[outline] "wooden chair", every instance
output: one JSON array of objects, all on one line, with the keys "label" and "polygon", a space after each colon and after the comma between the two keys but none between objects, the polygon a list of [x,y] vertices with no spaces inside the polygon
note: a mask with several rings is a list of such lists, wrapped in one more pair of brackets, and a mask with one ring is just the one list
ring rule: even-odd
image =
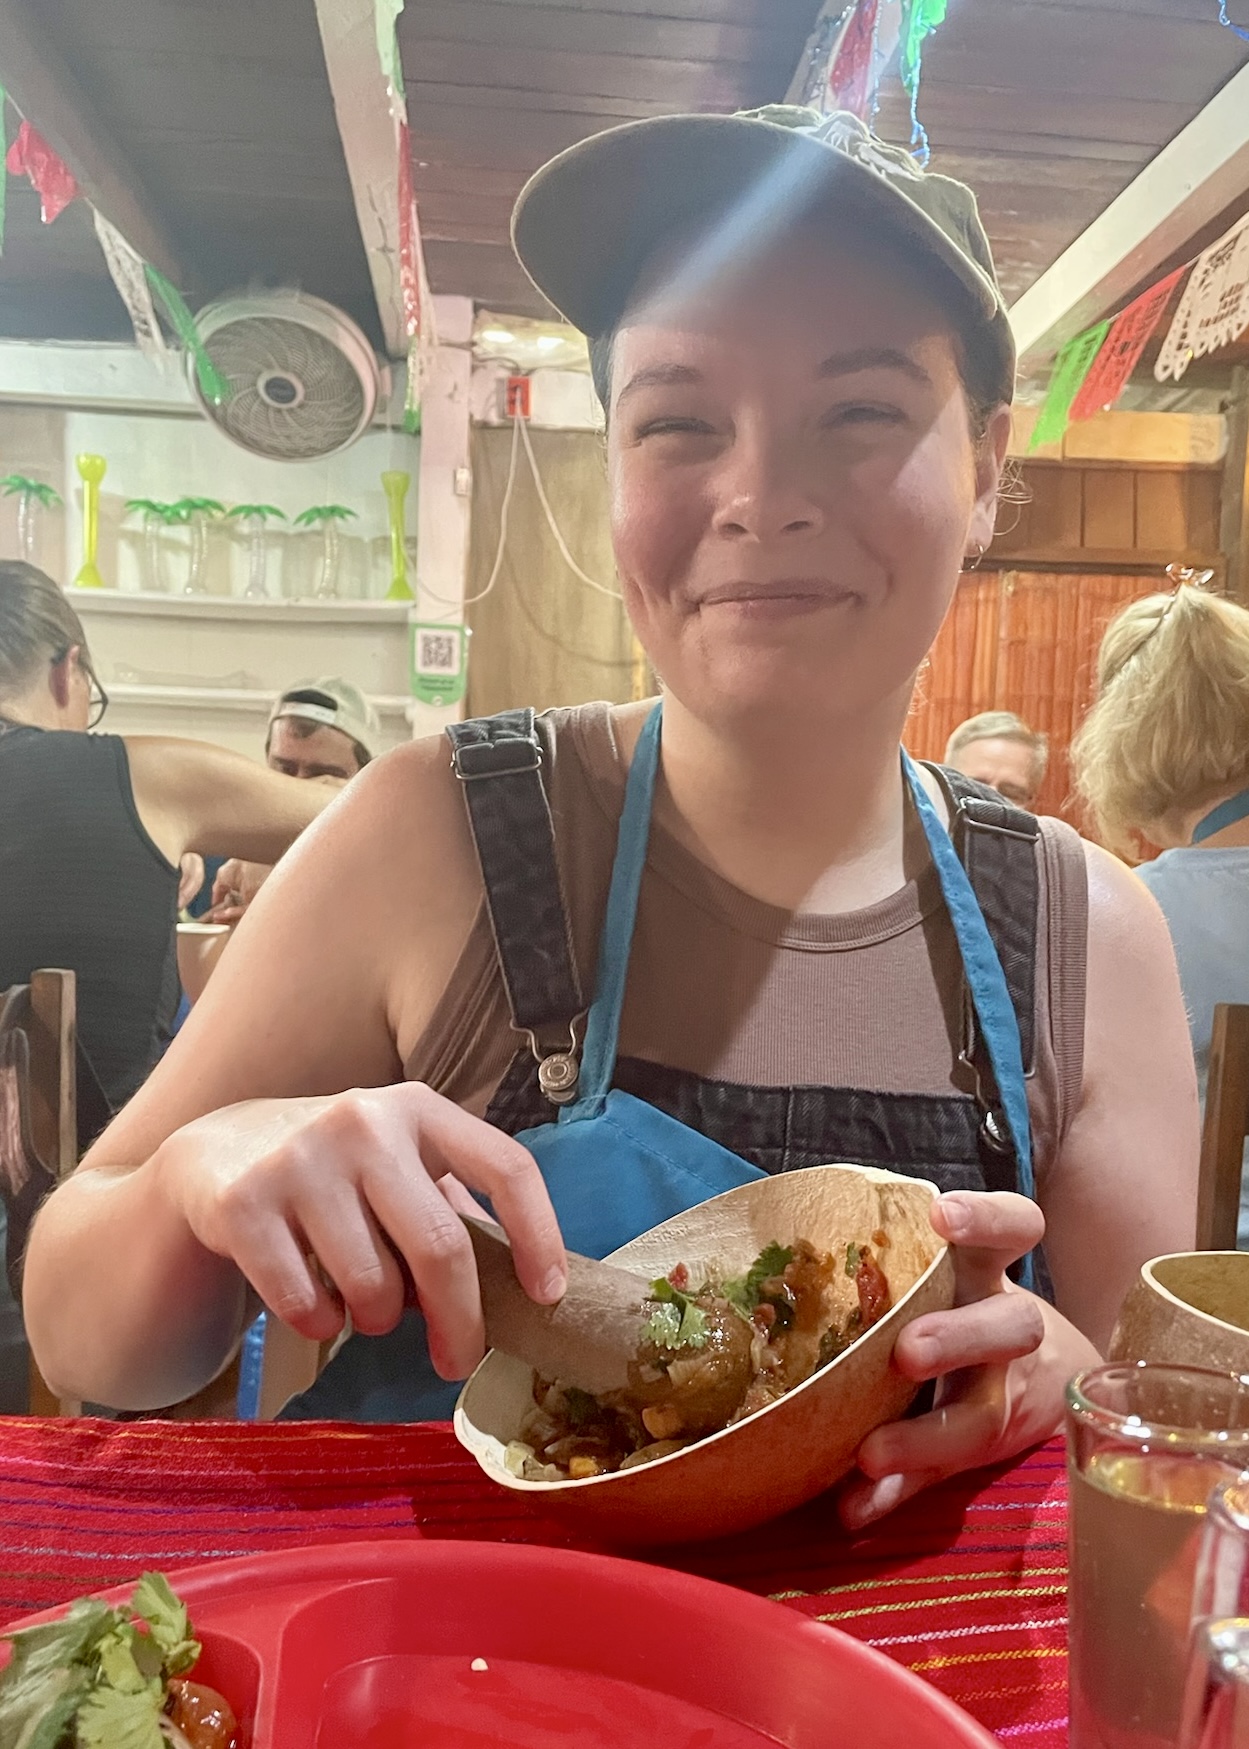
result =
[{"label": "wooden chair", "polygon": [[[40,1203],[61,1178],[74,1168],[78,1155],[75,999],[75,977],[72,971],[49,969],[34,972],[29,984],[15,986],[0,995],[0,1192],[5,1204],[8,1230],[7,1265],[14,1296],[20,1301],[21,1260],[31,1222]],[[82,1405],[53,1396],[31,1360],[29,1377],[30,1407],[34,1414],[78,1414]]]},{"label": "wooden chair", "polygon": [[[108,1115],[88,1064],[80,1059],[77,1046],[75,974],[70,970],[34,971],[29,983],[0,993],[0,1193],[6,1209],[8,1231],[7,1258],[12,1292],[20,1304],[21,1262],[32,1221],[41,1202],[77,1164],[81,1144],[93,1139]],[[267,1320],[258,1418],[270,1420],[287,1400],[313,1383],[333,1345],[309,1342],[275,1320]],[[236,1357],[213,1381],[189,1399],[154,1413],[168,1419],[223,1419],[236,1417],[240,1364]],[[54,1396],[30,1360],[29,1409],[33,1415],[81,1415],[82,1403]],[[80,1078],[88,1095],[87,1134],[80,1133]]]},{"label": "wooden chair", "polygon": [[1199,1177],[1197,1228],[1197,1248],[1203,1250],[1231,1250],[1236,1248],[1244,1148],[1249,1131],[1249,1004],[1218,1004],[1214,1011]]}]

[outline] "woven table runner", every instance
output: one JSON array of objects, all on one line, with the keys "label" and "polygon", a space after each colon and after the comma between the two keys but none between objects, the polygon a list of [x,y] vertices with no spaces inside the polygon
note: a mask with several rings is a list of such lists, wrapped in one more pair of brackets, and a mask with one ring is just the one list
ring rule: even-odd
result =
[{"label": "woven table runner", "polygon": [[[18,1418],[0,1420],[0,1621],[50,1607],[89,1591],[124,1583],[144,1570],[349,1538],[404,1535],[571,1544],[563,1530],[486,1480],[443,1425],[385,1427],[314,1423],[126,1423]],[[746,1535],[659,1556],[666,1563],[776,1600],[866,1641],[934,1683],[1004,1740],[1027,1749],[1061,1749],[1066,1742],[1065,1653],[1066,1503],[1062,1446],[1056,1441],[1007,1468],[966,1475],[925,1493],[869,1532],[848,1540],[826,1498]]]}]

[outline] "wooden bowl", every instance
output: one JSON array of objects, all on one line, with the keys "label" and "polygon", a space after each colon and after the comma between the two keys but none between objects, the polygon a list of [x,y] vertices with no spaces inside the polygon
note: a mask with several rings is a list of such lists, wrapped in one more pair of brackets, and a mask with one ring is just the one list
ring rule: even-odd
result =
[{"label": "wooden bowl", "polygon": [[[612,1254],[612,1260],[653,1278],[684,1261],[695,1280],[711,1268],[726,1274],[743,1272],[767,1243],[803,1240],[835,1253],[884,1229],[890,1244],[874,1252],[889,1281],[894,1304],[890,1312],[834,1361],[774,1403],[724,1430],[664,1458],[616,1473],[573,1481],[537,1482],[520,1479],[506,1470],[503,1454],[532,1404],[533,1370],[496,1350],[488,1354],[465,1386],[455,1410],[455,1433],[491,1478],[566,1519],[578,1532],[611,1544],[652,1546],[729,1534],[762,1523],[814,1497],[848,1472],[867,1433],[902,1414],[918,1390],[891,1365],[895,1339],[909,1320],[953,1305],[954,1263],[929,1222],[936,1189],[931,1183],[874,1169],[831,1164],[753,1181],[670,1219]],[[838,1289],[847,1310],[857,1301],[853,1281],[839,1275]]]},{"label": "wooden bowl", "polygon": [[1109,1360],[1165,1362],[1249,1374],[1249,1252],[1182,1252],[1147,1261],[1124,1301],[1108,1352]]}]

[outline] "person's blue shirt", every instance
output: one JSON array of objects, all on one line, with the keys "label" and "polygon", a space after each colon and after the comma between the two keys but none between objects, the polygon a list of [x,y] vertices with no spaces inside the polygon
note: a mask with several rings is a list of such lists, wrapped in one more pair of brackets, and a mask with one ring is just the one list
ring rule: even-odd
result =
[{"label": "person's blue shirt", "polygon": [[[1203,1103],[1206,1091],[1214,1006],[1219,1003],[1249,1003],[1249,847],[1185,847],[1166,851],[1136,871],[1161,905],[1174,943]],[[1238,1246],[1249,1250],[1249,1170],[1242,1179]]]}]

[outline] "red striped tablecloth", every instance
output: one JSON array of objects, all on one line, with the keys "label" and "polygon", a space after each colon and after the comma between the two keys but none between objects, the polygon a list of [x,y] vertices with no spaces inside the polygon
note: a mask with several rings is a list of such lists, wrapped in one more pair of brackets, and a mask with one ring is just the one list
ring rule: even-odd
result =
[{"label": "red striped tablecloth", "polygon": [[[0,1621],[134,1578],[146,1567],[164,1567],[349,1537],[402,1535],[417,1526],[425,1536],[568,1543],[560,1529],[484,1478],[444,1426],[368,1427],[310,1423],[136,1423],[0,1419]],[[1061,1443],[1054,1442],[1006,1469],[969,1475],[926,1493],[870,1532],[847,1541],[825,1499],[747,1535],[663,1555],[667,1563],[769,1597],[865,1640],[933,1682],[1007,1742],[1028,1749],[1061,1749],[1066,1742],[1065,1648],[1066,1500]]]}]

